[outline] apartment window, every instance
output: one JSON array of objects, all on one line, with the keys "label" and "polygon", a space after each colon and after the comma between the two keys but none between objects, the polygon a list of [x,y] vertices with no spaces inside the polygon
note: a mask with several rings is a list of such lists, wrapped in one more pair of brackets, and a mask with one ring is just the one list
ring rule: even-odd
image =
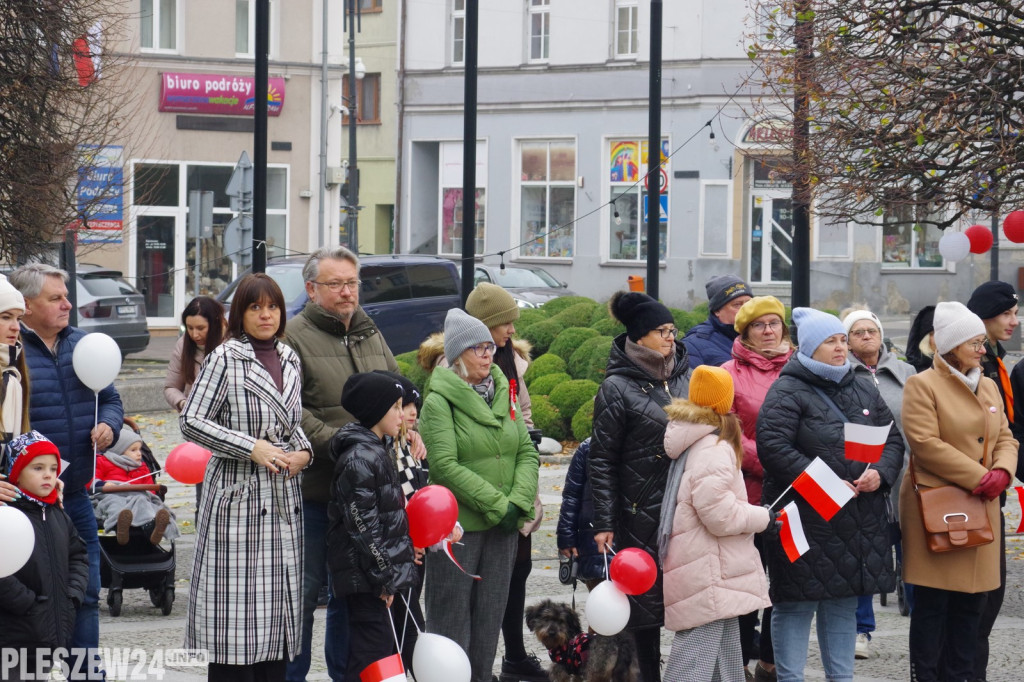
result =
[{"label": "apartment window", "polygon": [[360,10],[363,12],[382,12],[382,4],[383,0],[358,0]]},{"label": "apartment window", "polygon": [[[380,91],[381,79],[379,73],[375,74],[367,73],[361,81],[357,79],[356,102],[357,114],[356,118],[357,124],[380,124]],[[351,109],[349,77],[346,73],[343,77],[343,98]],[[349,118],[346,114],[343,118],[342,125],[348,125]]]},{"label": "apartment window", "polygon": [[522,256],[531,257],[571,258],[574,254],[576,154],[575,143],[571,140],[553,140],[549,141],[524,141],[520,143],[520,242],[524,243],[520,250]]},{"label": "apartment window", "polygon": [[[648,141],[644,139],[613,139],[608,142],[608,152],[609,166],[607,191],[612,203],[609,215],[608,232],[609,256],[611,260],[632,261],[644,261],[647,257],[646,227],[648,212],[648,196],[643,179],[647,171]],[[663,163],[658,177],[663,186],[660,198],[660,221],[659,260],[664,260],[667,253],[668,219],[669,198],[667,180],[670,176],[668,164],[669,142],[666,137],[662,142]]]},{"label": "apartment window", "polygon": [[151,50],[173,51],[177,50],[177,5],[176,0],[141,0],[140,7],[140,42],[142,49]]},{"label": "apartment window", "polygon": [[731,257],[731,230],[730,209],[731,199],[730,194],[731,182],[726,180],[701,181],[700,233],[699,254],[704,257]]},{"label": "apartment window", "polygon": [[629,57],[636,56],[638,51],[638,30],[637,26],[638,18],[638,0],[615,0],[615,57]]},{"label": "apartment window", "polygon": [[[245,58],[255,58],[255,0],[236,0],[235,35],[235,47],[236,57]],[[270,24],[269,31],[270,37],[269,54],[273,56],[276,52],[276,37],[275,33],[276,19],[276,5],[275,0],[269,0],[269,14]]]},{"label": "apartment window", "polygon": [[465,7],[465,0],[453,0],[451,33],[452,37],[451,63],[454,65],[462,65],[465,61],[465,24],[466,20]]},{"label": "apartment window", "polygon": [[939,241],[943,232],[934,225],[923,223],[934,216],[938,209],[930,210],[923,207],[892,202],[885,207],[882,234],[882,265],[888,268],[945,268],[945,262],[939,250]]},{"label": "apartment window", "polygon": [[550,22],[550,0],[529,0],[528,12],[529,28],[529,61],[546,62],[549,58]]}]

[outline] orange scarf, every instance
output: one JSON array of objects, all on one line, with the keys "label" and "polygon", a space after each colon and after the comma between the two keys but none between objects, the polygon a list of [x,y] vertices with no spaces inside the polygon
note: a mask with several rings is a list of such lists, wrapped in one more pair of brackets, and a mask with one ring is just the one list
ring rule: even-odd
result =
[{"label": "orange scarf", "polygon": [[1001,358],[997,356],[996,359],[998,366],[1000,383],[1003,390],[1006,411],[1010,424],[1014,424],[1014,398],[1007,370]]}]

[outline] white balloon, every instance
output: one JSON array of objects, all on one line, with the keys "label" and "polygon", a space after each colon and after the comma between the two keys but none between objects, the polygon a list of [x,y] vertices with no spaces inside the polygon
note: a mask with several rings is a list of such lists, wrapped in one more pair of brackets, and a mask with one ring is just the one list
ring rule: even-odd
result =
[{"label": "white balloon", "polygon": [[72,355],[73,367],[77,376],[87,387],[97,392],[105,388],[112,383],[119,373],[121,366],[121,354],[116,342],[108,335],[101,333],[90,333],[81,338],[76,345]]},{"label": "white balloon", "polygon": [[413,669],[417,682],[468,682],[471,678],[471,666],[467,655],[457,643],[450,639],[440,635],[425,632],[419,634],[413,656]]},{"label": "white balloon", "polygon": [[589,626],[599,634],[609,636],[617,634],[625,628],[630,616],[630,605],[627,596],[613,584],[609,579],[596,586],[594,590],[588,595],[586,605],[586,615]]},{"label": "white balloon", "polygon": [[35,536],[31,523],[25,514],[16,508],[5,505],[0,507],[0,546],[5,549],[0,553],[0,578],[12,575],[18,571],[28,560],[34,548]]},{"label": "white balloon", "polygon": [[939,252],[946,260],[953,261],[960,261],[967,257],[970,250],[970,240],[967,235],[961,232],[957,232],[947,231],[940,239],[938,244]]}]

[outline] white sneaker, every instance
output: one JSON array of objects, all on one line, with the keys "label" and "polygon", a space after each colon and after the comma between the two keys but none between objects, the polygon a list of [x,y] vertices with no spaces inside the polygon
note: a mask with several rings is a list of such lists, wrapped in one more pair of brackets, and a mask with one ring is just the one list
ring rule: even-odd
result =
[{"label": "white sneaker", "polygon": [[870,641],[869,636],[865,633],[858,633],[856,638],[855,653],[855,659],[860,660],[864,660],[870,658]]}]

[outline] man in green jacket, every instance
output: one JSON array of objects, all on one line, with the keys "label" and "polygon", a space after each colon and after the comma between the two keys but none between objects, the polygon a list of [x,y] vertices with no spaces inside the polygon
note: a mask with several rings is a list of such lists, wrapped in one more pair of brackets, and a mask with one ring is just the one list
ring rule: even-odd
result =
[{"label": "man in green jacket", "polygon": [[[334,467],[329,445],[334,434],[346,424],[357,420],[341,406],[341,388],[352,374],[380,369],[398,372],[398,366],[381,333],[359,304],[359,259],[353,252],[343,247],[323,247],[310,256],[302,271],[309,300],[303,311],[288,322],[285,341],[299,354],[302,365],[302,427],[313,446],[314,462],[303,475],[304,555],[302,651],[298,657],[288,663],[286,679],[290,682],[303,682],[310,667],[312,628],[320,588],[327,582],[326,542],[328,522],[327,510]],[[327,610],[325,655],[329,676],[335,682],[344,680],[348,653],[348,619],[344,600],[331,597]],[[415,435],[413,455],[421,458],[426,455],[421,440]]]}]

